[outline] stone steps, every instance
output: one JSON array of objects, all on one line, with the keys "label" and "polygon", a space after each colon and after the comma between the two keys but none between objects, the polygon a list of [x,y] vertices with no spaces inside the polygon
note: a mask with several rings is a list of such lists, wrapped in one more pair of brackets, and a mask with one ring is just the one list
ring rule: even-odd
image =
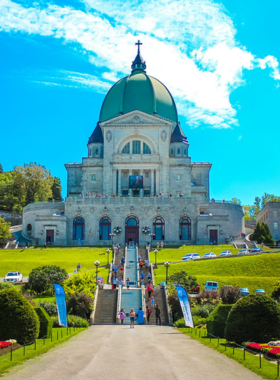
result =
[{"label": "stone steps", "polygon": [[[158,305],[161,311],[161,324],[164,325],[169,325],[168,314],[165,298],[165,293],[164,289],[155,289],[153,293],[151,294],[154,296],[155,304],[159,304]],[[150,316],[150,324],[155,325],[156,325],[156,321],[155,310],[150,307],[150,301],[149,300],[147,292],[146,295],[146,306],[148,306],[152,309],[152,314]]]},{"label": "stone steps", "polygon": [[95,313],[94,322],[93,324],[115,324],[116,322],[116,314],[118,290],[104,289],[103,290],[99,290]]}]

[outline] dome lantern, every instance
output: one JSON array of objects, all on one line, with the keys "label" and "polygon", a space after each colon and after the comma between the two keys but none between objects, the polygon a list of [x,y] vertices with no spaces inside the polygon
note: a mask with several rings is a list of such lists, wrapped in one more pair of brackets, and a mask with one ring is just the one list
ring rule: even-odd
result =
[{"label": "dome lantern", "polygon": [[143,59],[140,53],[140,45],[142,45],[142,44],[139,39],[138,42],[134,44],[137,45],[138,45],[138,52],[136,57],[132,63],[131,70],[132,68],[132,73],[136,70],[140,70],[145,72],[146,67],[146,63]]}]

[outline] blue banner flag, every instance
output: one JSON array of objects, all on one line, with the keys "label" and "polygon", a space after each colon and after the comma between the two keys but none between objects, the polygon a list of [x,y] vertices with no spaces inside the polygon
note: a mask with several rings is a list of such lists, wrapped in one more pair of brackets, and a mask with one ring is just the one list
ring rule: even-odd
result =
[{"label": "blue banner flag", "polygon": [[64,289],[60,285],[56,284],[54,284],[55,293],[56,299],[57,309],[58,313],[59,325],[63,326],[68,327],[67,320],[66,302]]},{"label": "blue banner flag", "polygon": [[184,288],[180,286],[176,286],[176,288],[180,304],[183,314],[185,321],[185,325],[189,327],[194,328],[194,325],[191,310],[189,299],[187,294]]}]

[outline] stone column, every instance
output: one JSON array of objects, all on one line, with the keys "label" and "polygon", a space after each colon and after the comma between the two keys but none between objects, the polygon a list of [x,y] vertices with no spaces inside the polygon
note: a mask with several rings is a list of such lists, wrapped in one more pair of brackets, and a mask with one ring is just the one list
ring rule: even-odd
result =
[{"label": "stone column", "polygon": [[156,168],[156,188],[155,192],[159,192],[157,193],[161,192],[160,181],[160,169],[158,168]]},{"label": "stone column", "polygon": [[116,194],[117,192],[117,170],[115,167],[113,170],[113,194]]},{"label": "stone column", "polygon": [[122,193],[121,183],[122,179],[122,173],[121,169],[118,169],[118,195],[120,196]]},{"label": "stone column", "polygon": [[[140,189],[140,197],[143,197],[144,195],[144,189],[142,189],[144,188]],[[143,176],[143,169],[140,169],[140,174],[139,172],[140,176]],[[143,180],[144,182],[144,179]]]},{"label": "stone column", "polygon": [[154,194],[155,190],[154,192],[154,169],[151,169],[151,194]]},{"label": "stone column", "polygon": [[[131,190],[129,187],[128,192],[132,198],[133,195],[132,190],[132,189]],[[129,169],[129,177],[132,175],[132,169]],[[129,180],[129,178],[127,179]]]}]

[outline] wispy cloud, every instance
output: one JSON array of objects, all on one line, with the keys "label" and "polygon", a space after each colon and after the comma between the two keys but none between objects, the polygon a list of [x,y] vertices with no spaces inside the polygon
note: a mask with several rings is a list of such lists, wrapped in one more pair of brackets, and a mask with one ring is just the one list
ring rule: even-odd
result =
[{"label": "wispy cloud", "polygon": [[2,0],[0,4],[0,30],[7,32],[19,32],[44,36],[51,36],[69,43],[79,44],[88,55],[88,59],[100,73],[99,77],[86,74],[65,72],[56,73],[55,79],[45,78],[40,83],[89,88],[105,93],[112,83],[130,73],[130,65],[134,55],[132,47],[137,37],[143,41],[143,55],[147,61],[148,73],[165,83],[175,98],[179,113],[185,116],[190,124],[195,127],[205,123],[215,128],[231,128],[238,123],[236,116],[236,106],[230,103],[230,94],[237,87],[244,84],[244,70],[251,70],[257,67],[263,69],[270,68],[272,77],[276,80],[280,79],[278,61],[272,56],[261,59],[255,57],[237,42],[235,36],[236,32],[232,20],[222,5],[215,3],[211,0],[148,0],[124,2],[120,0],[83,0],[86,11],[50,4],[34,3],[33,6],[25,7],[10,0]]}]

